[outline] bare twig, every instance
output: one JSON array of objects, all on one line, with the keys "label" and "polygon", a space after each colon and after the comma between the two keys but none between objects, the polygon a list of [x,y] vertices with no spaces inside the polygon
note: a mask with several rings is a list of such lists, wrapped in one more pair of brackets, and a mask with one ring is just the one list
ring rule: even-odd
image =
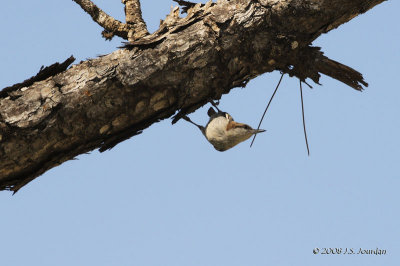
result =
[{"label": "bare twig", "polygon": [[94,3],[89,0],[72,0],[75,2],[86,12],[91,16],[94,21],[104,28],[106,33],[116,35],[128,41],[128,33],[130,30],[130,26],[115,19],[107,14],[101,9],[94,4]]},{"label": "bare twig", "polygon": [[300,91],[301,99],[302,115],[303,127],[305,140],[308,154],[308,156],[310,155],[310,151],[309,148],[307,135],[305,121],[304,106],[302,84],[302,82],[299,78],[300,84]]},{"label": "bare twig", "polygon": [[[276,93],[278,88],[279,88],[280,84],[285,73],[282,73],[282,74],[278,83],[270,99],[264,112],[257,128],[257,132],[260,128],[261,124],[268,109]],[[255,140],[257,133],[256,134],[255,133],[252,141],[250,146],[251,148]]]},{"label": "bare twig", "polygon": [[130,25],[130,29],[128,33],[128,40],[131,41],[138,39],[149,34],[147,28],[147,27],[142,17],[140,2],[139,0],[122,0],[122,2],[125,6],[125,10],[126,22],[129,27]]}]

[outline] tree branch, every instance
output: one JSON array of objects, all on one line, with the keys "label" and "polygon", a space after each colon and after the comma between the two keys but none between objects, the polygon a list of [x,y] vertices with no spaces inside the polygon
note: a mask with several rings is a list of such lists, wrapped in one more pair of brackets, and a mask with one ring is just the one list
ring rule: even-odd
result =
[{"label": "tree branch", "polygon": [[109,40],[115,35],[116,35],[128,41],[128,32],[130,31],[130,27],[128,25],[121,22],[115,19],[107,14],[101,9],[94,4],[94,3],[89,0],[72,0],[75,2],[87,13],[91,16],[93,20],[102,27],[105,29],[102,33],[103,37]]},{"label": "tree branch", "polygon": [[133,41],[149,34],[147,28],[147,27],[142,17],[140,2],[139,0],[122,0],[122,2],[125,6],[126,23],[130,26],[130,30],[128,33],[128,39],[129,41]]},{"label": "tree branch", "polygon": [[248,81],[263,73],[279,70],[304,80],[310,78],[318,83],[320,73],[324,73],[357,89],[366,84],[359,72],[325,57],[319,48],[311,47],[311,43],[316,37],[380,3],[385,0],[333,0],[329,1],[311,0],[250,0],[222,1],[216,3],[209,2],[203,6],[196,5],[188,9],[188,14],[183,19],[176,15],[177,9],[173,10],[156,32],[126,46],[130,49],[121,49],[105,56],[80,63],[63,72],[21,88],[19,86],[0,94],[0,189],[17,190],[46,171],[80,154],[99,148],[103,151],[130,137],[141,133],[143,129],[162,119],[169,118],[178,111],[174,121],[183,115],[194,111],[212,99],[218,99],[234,87],[245,86]]}]

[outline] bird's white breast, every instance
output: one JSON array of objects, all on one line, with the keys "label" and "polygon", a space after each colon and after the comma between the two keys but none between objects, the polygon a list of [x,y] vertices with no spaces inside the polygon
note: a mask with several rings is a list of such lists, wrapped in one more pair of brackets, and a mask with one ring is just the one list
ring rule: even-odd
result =
[{"label": "bird's white breast", "polygon": [[219,141],[217,140],[222,140],[225,138],[227,125],[229,121],[226,117],[222,116],[220,116],[210,121],[206,128],[205,133],[206,137],[209,141],[214,140]]}]

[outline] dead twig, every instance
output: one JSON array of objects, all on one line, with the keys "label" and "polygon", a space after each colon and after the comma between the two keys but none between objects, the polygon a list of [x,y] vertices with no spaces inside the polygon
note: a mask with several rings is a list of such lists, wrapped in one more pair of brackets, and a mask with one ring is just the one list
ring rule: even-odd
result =
[{"label": "dead twig", "polygon": [[305,122],[304,105],[303,97],[302,82],[303,81],[299,80],[300,82],[300,93],[301,99],[302,115],[303,126],[305,141],[306,145],[308,154],[308,156],[310,155],[310,151],[309,148],[307,135]]},{"label": "dead twig", "polygon": [[107,14],[101,9],[94,4],[94,3],[89,0],[72,0],[75,2],[87,13],[90,15],[95,22],[105,29],[104,33],[108,33],[103,35],[106,39],[110,39],[110,32],[112,35],[116,35],[128,41],[128,32],[130,31],[130,27],[128,25],[117,20]]},{"label": "dead twig", "polygon": [[[282,74],[278,83],[270,99],[264,112],[257,128],[257,132],[260,128],[261,124],[268,109],[279,87],[285,73],[282,73]],[[252,141],[250,146],[251,148],[255,140],[257,133],[256,134],[255,133]]]}]

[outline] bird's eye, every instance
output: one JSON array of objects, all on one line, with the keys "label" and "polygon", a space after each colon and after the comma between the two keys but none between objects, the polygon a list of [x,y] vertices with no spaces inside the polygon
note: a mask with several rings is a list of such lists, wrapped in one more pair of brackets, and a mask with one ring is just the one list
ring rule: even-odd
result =
[{"label": "bird's eye", "polygon": [[251,130],[252,128],[251,127],[247,125],[243,125],[242,127],[247,130]]}]

